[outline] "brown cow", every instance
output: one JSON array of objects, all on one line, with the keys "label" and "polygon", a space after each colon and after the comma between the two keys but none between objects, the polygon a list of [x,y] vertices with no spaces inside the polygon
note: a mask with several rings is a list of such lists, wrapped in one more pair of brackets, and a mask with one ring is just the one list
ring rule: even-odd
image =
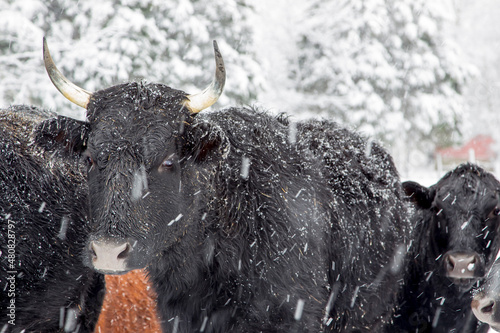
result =
[{"label": "brown cow", "polygon": [[156,307],[156,295],[151,287],[144,270],[134,270],[126,274],[116,276],[106,275],[106,293],[102,309],[95,331],[95,333],[120,333],[135,332],[153,333],[161,332],[160,323],[157,316]]}]

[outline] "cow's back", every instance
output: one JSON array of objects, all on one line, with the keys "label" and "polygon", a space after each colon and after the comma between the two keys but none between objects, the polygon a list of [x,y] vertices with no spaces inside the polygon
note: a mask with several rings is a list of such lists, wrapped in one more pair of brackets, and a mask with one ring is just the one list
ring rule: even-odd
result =
[{"label": "cow's back", "polygon": [[[250,167],[254,174],[274,168],[269,178],[290,179],[296,188],[274,185],[279,190],[295,193],[294,198],[300,197],[307,192],[316,191],[310,205],[317,203],[327,212],[330,230],[325,233],[325,239],[316,241],[326,242],[325,255],[319,262],[326,268],[329,286],[327,296],[332,301],[326,303],[330,313],[322,319],[326,329],[339,329],[368,328],[372,331],[378,331],[390,319],[394,306],[411,227],[407,215],[407,205],[404,200],[398,175],[390,155],[377,144],[332,122],[326,121],[312,121],[293,124],[283,117],[275,118],[266,113],[232,109],[209,116],[213,124],[217,123],[230,143],[227,153],[229,161],[225,161],[233,170],[240,171],[241,160],[248,156]],[[295,169],[286,170],[289,165],[300,166]],[[288,206],[292,207],[292,200],[288,199]],[[265,182],[262,177],[256,183]],[[222,179],[231,178],[224,175]]]},{"label": "cow's back", "polygon": [[333,233],[331,240],[331,256],[335,262],[335,269],[330,271],[330,284],[343,289],[337,297],[337,302],[350,305],[339,311],[333,307],[332,317],[344,316],[345,327],[362,327],[364,323],[370,324],[370,330],[376,331],[386,323],[393,311],[399,283],[405,263],[406,246],[409,242],[411,227],[407,216],[408,206],[404,201],[398,174],[391,157],[379,144],[358,134],[329,121],[314,121],[298,124],[298,135],[303,141],[298,143],[323,160],[325,167],[325,177],[336,201],[331,209],[341,229]]}]

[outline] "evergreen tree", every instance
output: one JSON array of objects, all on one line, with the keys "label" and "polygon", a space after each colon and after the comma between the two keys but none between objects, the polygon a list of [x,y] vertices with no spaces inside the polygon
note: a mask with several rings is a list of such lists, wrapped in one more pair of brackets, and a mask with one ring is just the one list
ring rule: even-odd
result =
[{"label": "evergreen tree", "polygon": [[303,29],[299,42],[299,71],[295,65],[291,76],[299,93],[303,94],[304,107],[322,114],[327,114],[344,123],[349,124],[392,145],[393,152],[399,152],[398,145],[405,145],[406,149],[400,150],[410,152],[417,147],[425,151],[432,151],[436,145],[448,145],[459,131],[463,105],[461,97],[462,88],[470,74],[470,67],[464,64],[458,55],[458,49],[443,36],[444,22],[451,20],[450,9],[445,2],[434,2],[423,0],[363,0],[327,1],[313,1],[305,16],[313,18],[302,25]]},{"label": "evergreen tree", "polygon": [[198,92],[211,82],[215,68],[212,40],[217,40],[225,61],[227,76],[225,92],[217,106],[251,103],[256,97],[262,85],[253,45],[253,32],[247,20],[254,10],[245,1],[217,0],[208,2],[199,0],[162,1],[158,0],[90,0],[77,2],[69,0],[4,0],[0,5],[0,68],[0,100],[5,104],[22,102],[37,104],[61,110],[71,107],[58,96],[48,80],[43,67],[41,47],[42,35],[46,36],[54,59],[60,70],[76,84],[90,91],[96,90],[127,81],[145,79],[150,82],[159,82],[190,93]]}]

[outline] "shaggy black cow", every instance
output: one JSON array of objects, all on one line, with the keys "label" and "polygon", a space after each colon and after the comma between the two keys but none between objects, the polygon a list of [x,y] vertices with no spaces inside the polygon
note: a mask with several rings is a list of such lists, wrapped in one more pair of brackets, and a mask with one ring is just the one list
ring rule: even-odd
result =
[{"label": "shaggy black cow", "polygon": [[404,182],[403,187],[417,208],[413,218],[416,224],[415,235],[410,256],[409,269],[401,299],[401,308],[396,315],[395,324],[399,331],[406,332],[475,332],[477,323],[470,309],[470,303],[472,298],[471,287],[482,279],[493,263],[500,244],[497,234],[500,226],[500,207],[499,196],[500,184],[492,175],[474,164],[463,164],[447,174],[436,184],[428,188],[413,182]]},{"label": "shaggy black cow", "polygon": [[484,323],[488,324],[493,329],[500,332],[500,309],[499,305],[500,299],[500,261],[498,258],[492,267],[487,276],[482,284],[481,288],[476,291],[471,304],[472,310],[477,319]]},{"label": "shaggy black cow", "polygon": [[146,266],[158,296],[158,307],[165,332],[264,332],[377,331],[390,318],[409,230],[406,208],[399,180],[391,158],[384,150],[355,134],[328,122],[291,123],[286,119],[250,109],[233,108],[211,113],[197,113],[215,102],[222,91],[225,77],[222,59],[216,46],[216,78],[203,93],[192,95],[159,84],[129,83],[90,93],[68,82],[55,67],[44,42],[44,57],[51,80],[67,98],[86,109],[87,124],[63,117],[46,123],[40,140],[49,144],[58,137],[75,152],[82,152],[88,168],[93,230],[89,237],[87,263],[101,272],[114,275]]},{"label": "shaggy black cow", "polygon": [[86,184],[74,161],[61,158],[33,144],[36,124],[49,116],[46,112],[35,108],[20,106],[0,111],[0,187],[2,193],[0,197],[0,332],[93,332],[102,302],[104,283],[103,276],[84,266],[80,259],[87,231]]}]

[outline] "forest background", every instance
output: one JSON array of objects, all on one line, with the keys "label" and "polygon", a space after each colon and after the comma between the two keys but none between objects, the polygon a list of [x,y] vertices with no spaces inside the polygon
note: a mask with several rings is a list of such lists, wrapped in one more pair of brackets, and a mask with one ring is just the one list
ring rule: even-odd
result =
[{"label": "forest background", "polygon": [[[53,58],[61,71],[76,84],[91,91],[132,80],[158,81],[190,93],[198,91],[209,83],[214,69],[212,40],[217,40],[226,64],[227,80],[224,96],[212,108],[232,106],[258,106],[273,113],[286,112],[296,119],[319,117],[331,119],[380,141],[391,152],[404,179],[419,179],[430,184],[442,175],[436,168],[435,152],[437,148],[459,145],[478,134],[488,134],[495,140],[494,151],[500,156],[499,74],[500,70],[500,2],[495,0],[468,1],[464,0],[272,0],[213,0],[209,2],[200,0],[84,0],[0,0],[0,107],[6,107],[12,104],[31,104],[65,113],[76,107],[64,99],[51,84],[43,67],[41,46],[43,36],[47,37]],[[491,168],[498,173],[498,162]]]}]

